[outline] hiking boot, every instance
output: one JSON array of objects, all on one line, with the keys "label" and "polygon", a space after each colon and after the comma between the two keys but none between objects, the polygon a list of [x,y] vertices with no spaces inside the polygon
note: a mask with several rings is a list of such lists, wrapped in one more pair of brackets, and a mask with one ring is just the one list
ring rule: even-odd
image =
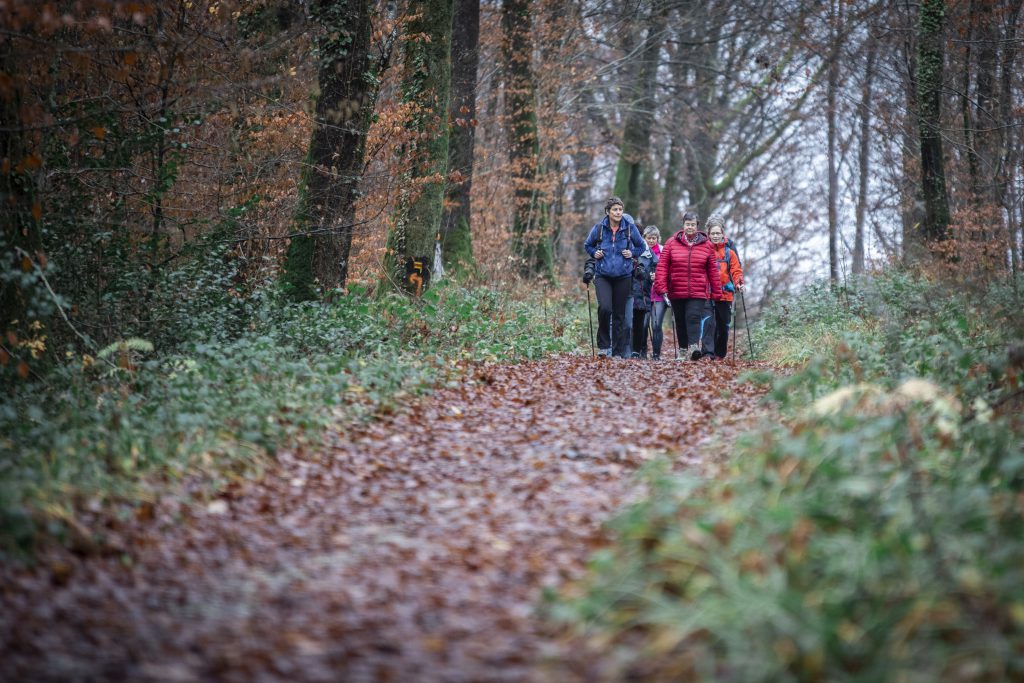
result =
[{"label": "hiking boot", "polygon": [[656,354],[652,354],[651,360],[657,361],[661,359],[660,353],[654,353]]},{"label": "hiking boot", "polygon": [[609,357],[612,355],[612,351],[611,347],[606,349],[599,349],[598,352],[598,356]]},{"label": "hiking boot", "polygon": [[695,345],[691,345],[687,348],[685,356],[689,358],[692,361],[696,361],[701,359],[702,355],[698,345],[694,344]]}]

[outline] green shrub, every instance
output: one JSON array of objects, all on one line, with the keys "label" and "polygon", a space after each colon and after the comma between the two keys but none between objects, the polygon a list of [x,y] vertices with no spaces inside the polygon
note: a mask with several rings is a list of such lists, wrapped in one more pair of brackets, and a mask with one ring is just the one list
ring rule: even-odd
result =
[{"label": "green shrub", "polygon": [[562,302],[550,307],[535,299],[513,299],[493,290],[438,286],[418,301],[394,294],[375,301],[360,290],[337,294],[330,303],[291,304],[271,289],[244,298],[226,297],[201,309],[190,329],[184,317],[177,321],[178,338],[155,344],[141,338],[112,343],[100,359],[72,354],[68,363],[55,367],[42,381],[21,384],[0,402],[0,547],[24,546],[39,525],[70,518],[79,507],[116,499],[130,502],[150,498],[191,472],[213,489],[234,477],[257,472],[279,448],[303,442],[314,446],[327,427],[392,409],[401,397],[421,393],[459,373],[467,362],[526,359],[580,347],[584,328],[578,312]]},{"label": "green shrub", "polygon": [[1024,465],[1020,378],[1024,363],[1012,346],[1023,331],[1013,298],[995,286],[981,304],[903,276],[885,276],[860,285],[861,310],[832,310],[819,290],[808,295],[816,300],[791,305],[789,318],[768,318],[779,334],[815,320],[819,309],[840,339],[830,350],[775,381],[772,392],[787,417],[785,426],[769,426],[742,439],[729,466],[710,478],[669,476],[662,470],[648,474],[652,494],[614,522],[615,544],[595,556],[588,579],[570,595],[552,602],[553,615],[576,625],[602,645],[618,648],[628,680],[784,681],[851,681],[1020,680],[1024,675]]}]

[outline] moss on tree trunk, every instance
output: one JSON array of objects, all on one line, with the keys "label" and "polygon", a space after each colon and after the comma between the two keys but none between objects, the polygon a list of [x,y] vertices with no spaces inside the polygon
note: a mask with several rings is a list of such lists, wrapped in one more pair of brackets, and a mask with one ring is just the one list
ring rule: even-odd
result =
[{"label": "moss on tree trunk", "polygon": [[406,290],[418,291],[416,286],[406,281],[405,264],[408,259],[422,259],[432,264],[435,240],[441,225],[449,142],[448,111],[451,70],[451,56],[450,51],[454,0],[412,0],[408,11],[416,17],[409,25],[405,54],[406,75],[402,85],[403,100],[417,105],[416,113],[408,125],[416,137],[406,152],[412,155],[410,175],[404,184],[393,227],[388,238],[386,268],[394,284],[404,283]]},{"label": "moss on tree trunk", "polygon": [[448,187],[441,225],[442,254],[446,271],[456,277],[470,274],[476,269],[472,248],[471,219],[471,198],[476,109],[475,105],[477,74],[479,58],[479,0],[458,0],[453,23],[452,40],[452,72],[449,123]]},{"label": "moss on tree trunk", "polygon": [[316,99],[314,129],[302,175],[298,208],[295,217],[296,235],[289,244],[284,281],[292,296],[299,300],[314,298],[319,290],[344,286],[347,277],[354,219],[354,206],[363,169],[365,142],[377,93],[377,81],[370,58],[371,3],[366,0],[321,0],[313,6],[313,17],[322,27],[317,42],[319,92]]},{"label": "moss on tree trunk", "polygon": [[548,216],[548,202],[541,180],[542,173],[535,101],[535,82],[530,62],[532,50],[530,7],[529,0],[504,0],[502,8],[503,48],[505,75],[505,94],[508,119],[507,127],[514,194],[512,237],[513,254],[519,263],[519,271],[522,276],[553,278],[553,249]]}]

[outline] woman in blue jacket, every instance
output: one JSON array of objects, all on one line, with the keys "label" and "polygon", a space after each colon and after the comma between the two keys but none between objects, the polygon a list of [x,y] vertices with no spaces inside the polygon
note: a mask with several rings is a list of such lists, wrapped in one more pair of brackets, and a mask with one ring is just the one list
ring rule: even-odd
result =
[{"label": "woman in blue jacket", "polygon": [[592,228],[583,245],[587,253],[596,260],[594,280],[599,309],[598,344],[601,354],[627,358],[630,354],[630,342],[625,333],[626,304],[632,289],[634,258],[645,251],[646,243],[632,219],[624,213],[624,206],[621,199],[613,197],[606,202],[604,219]]}]

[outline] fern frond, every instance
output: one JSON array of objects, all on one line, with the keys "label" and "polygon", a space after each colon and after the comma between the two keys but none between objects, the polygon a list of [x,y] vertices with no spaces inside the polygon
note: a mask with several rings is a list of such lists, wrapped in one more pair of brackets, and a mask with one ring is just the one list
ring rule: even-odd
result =
[{"label": "fern frond", "polygon": [[124,353],[130,351],[134,351],[142,353],[152,352],[154,348],[153,344],[147,340],[135,337],[116,341],[102,349],[97,353],[97,357],[101,359],[107,358],[115,353]]}]

